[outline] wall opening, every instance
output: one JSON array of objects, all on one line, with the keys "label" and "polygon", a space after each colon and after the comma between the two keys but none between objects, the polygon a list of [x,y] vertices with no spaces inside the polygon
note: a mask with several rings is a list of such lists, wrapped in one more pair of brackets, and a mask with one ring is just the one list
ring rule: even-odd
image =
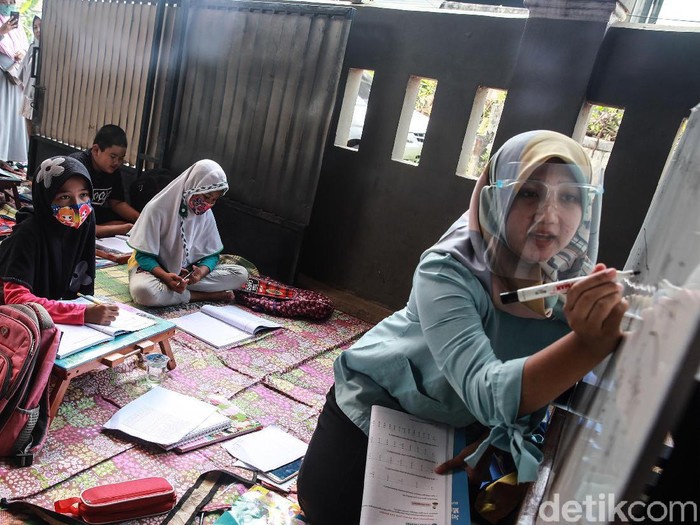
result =
[{"label": "wall opening", "polygon": [[374,71],[370,70],[350,68],[348,75],[335,137],[334,145],[349,148],[357,151],[360,145],[366,116],[366,111],[374,75]]},{"label": "wall opening", "polygon": [[392,160],[405,162],[414,165],[418,165],[420,160],[438,81],[434,79],[411,76],[408,81],[403,105],[392,152]]},{"label": "wall opening", "polygon": [[616,138],[624,116],[624,108],[587,103],[583,106],[573,133],[573,138],[579,142],[590,155],[592,162],[593,172],[601,174],[600,180],[604,180],[602,176],[612,152]]},{"label": "wall opening", "polygon": [[477,179],[483,170],[489,158],[507,95],[507,90],[487,87],[479,87],[476,94],[469,119],[455,175],[468,178]]}]

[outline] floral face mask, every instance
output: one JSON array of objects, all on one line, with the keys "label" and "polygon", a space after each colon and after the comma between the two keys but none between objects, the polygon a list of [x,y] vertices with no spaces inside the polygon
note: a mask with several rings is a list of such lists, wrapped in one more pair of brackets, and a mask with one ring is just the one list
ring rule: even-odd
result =
[{"label": "floral face mask", "polygon": [[189,207],[195,215],[201,215],[210,209],[213,205],[205,200],[204,196],[200,194],[196,194],[191,196],[188,202]]},{"label": "floral face mask", "polygon": [[89,216],[92,211],[92,207],[90,201],[86,203],[77,204],[66,206],[52,205],[53,216],[63,225],[77,229],[82,225]]}]

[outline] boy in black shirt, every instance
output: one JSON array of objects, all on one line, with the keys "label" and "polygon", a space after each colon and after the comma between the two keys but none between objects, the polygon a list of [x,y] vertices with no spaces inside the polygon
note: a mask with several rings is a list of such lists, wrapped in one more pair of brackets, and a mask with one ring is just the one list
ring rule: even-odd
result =
[{"label": "boy in black shirt", "polygon": [[93,196],[92,205],[95,211],[96,223],[96,236],[101,238],[128,233],[139,216],[139,212],[127,203],[125,199],[120,169],[126,154],[127,140],[124,130],[118,126],[110,124],[102,127],[97,133],[90,149],[69,155],[85,165],[91,177],[93,185]]}]

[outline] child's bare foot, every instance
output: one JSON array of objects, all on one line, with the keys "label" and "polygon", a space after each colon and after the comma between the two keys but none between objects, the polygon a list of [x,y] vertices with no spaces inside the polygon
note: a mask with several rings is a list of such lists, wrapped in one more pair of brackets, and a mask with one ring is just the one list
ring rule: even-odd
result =
[{"label": "child's bare foot", "polygon": [[228,291],[214,292],[206,292],[190,291],[190,301],[210,301],[225,302],[229,303],[234,301],[235,297],[233,291],[226,290]]}]

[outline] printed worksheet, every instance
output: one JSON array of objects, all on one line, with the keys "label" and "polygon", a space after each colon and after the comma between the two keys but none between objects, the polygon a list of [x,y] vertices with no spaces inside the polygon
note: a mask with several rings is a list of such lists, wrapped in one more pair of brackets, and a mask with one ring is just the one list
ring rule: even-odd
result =
[{"label": "printed worksheet", "polygon": [[[468,502],[465,471],[455,475],[438,475],[433,472],[434,467],[454,456],[454,431],[451,427],[425,421],[409,414],[378,406],[372,406],[371,420],[360,525],[447,525],[453,523],[469,523]],[[455,494],[457,501],[453,502],[453,482],[458,480],[459,494]]]}]

